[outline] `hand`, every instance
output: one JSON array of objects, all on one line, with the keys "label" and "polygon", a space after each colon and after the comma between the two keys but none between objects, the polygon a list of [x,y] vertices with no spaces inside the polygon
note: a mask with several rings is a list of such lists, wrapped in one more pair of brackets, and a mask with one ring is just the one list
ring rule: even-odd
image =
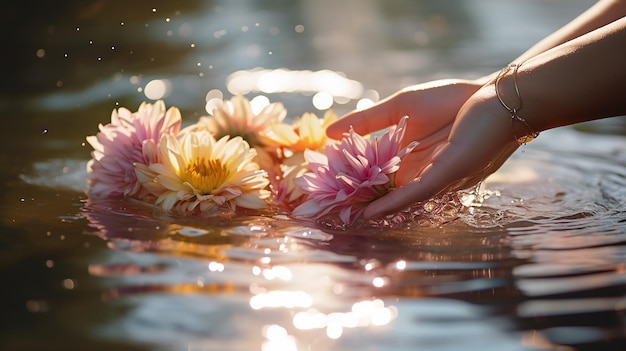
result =
[{"label": "hand", "polygon": [[489,84],[477,91],[461,108],[451,128],[448,140],[438,140],[437,146],[428,157],[420,162],[427,164],[415,179],[370,204],[363,213],[365,218],[377,217],[402,210],[419,201],[423,201],[445,192],[466,189],[476,184],[498,169],[519,146],[513,135],[510,116],[497,99],[493,86]]},{"label": "hand", "polygon": [[477,91],[483,84],[478,81],[456,80],[449,79],[431,82],[406,88],[366,110],[351,112],[335,122],[327,128],[327,136],[340,140],[344,133],[352,126],[357,133],[364,135],[386,128],[399,122],[402,117],[409,116],[407,128],[403,142],[403,147],[414,140],[421,142],[410,155],[406,156],[396,177],[396,185],[402,185],[414,180],[431,161],[436,150],[447,142],[451,128],[460,109],[469,97]]}]

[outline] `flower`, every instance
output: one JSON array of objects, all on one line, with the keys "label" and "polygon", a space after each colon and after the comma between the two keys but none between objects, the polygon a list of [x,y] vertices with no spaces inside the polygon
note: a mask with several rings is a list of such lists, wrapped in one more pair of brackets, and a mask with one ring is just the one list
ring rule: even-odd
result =
[{"label": "flower", "polygon": [[231,138],[227,136],[217,140],[207,131],[197,131],[184,134],[180,140],[172,135],[164,135],[159,143],[157,152],[160,158],[160,162],[148,165],[136,164],[137,177],[147,190],[156,196],[155,204],[168,211],[173,209],[186,214],[196,213],[215,214],[219,208],[226,208],[234,213],[237,207],[252,209],[259,209],[268,205],[265,201],[271,193],[266,189],[269,182],[266,172],[260,169],[254,159],[257,153],[247,142],[240,137]]},{"label": "flower", "polygon": [[328,110],[322,119],[311,113],[305,113],[291,124],[283,123],[274,123],[269,125],[260,133],[260,139],[267,147],[259,151],[260,155],[271,154],[273,149],[273,157],[265,156],[263,163],[265,169],[269,170],[272,189],[274,196],[274,201],[278,204],[293,208],[293,204],[298,203],[304,195],[294,184],[294,179],[303,175],[308,170],[307,165],[303,152],[308,149],[322,152],[328,140],[325,131],[326,127],[336,119],[336,115],[332,110]]},{"label": "flower", "polygon": [[290,149],[294,152],[303,152],[307,149],[314,150],[318,150],[323,149],[327,142],[327,138],[325,133],[326,127],[336,120],[336,115],[332,110],[328,110],[322,120],[312,113],[305,113],[292,124],[280,123],[274,123],[267,126],[261,133],[261,139],[265,144],[277,147],[285,147]]},{"label": "flower", "polygon": [[87,164],[87,180],[89,187],[89,195],[97,197],[109,197],[113,198],[131,196],[140,193],[141,187],[136,177],[134,164],[146,164],[157,162],[158,158],[156,154],[143,152],[144,145],[148,144],[147,149],[154,150],[156,142],[165,134],[175,135],[179,132],[182,120],[179,110],[173,107],[166,111],[164,102],[160,100],[153,105],[145,102],[140,105],[136,113],[122,107],[117,110],[113,110],[110,123],[105,125],[100,124],[98,133],[94,136],[89,136],[85,139],[94,149],[91,154],[92,158]]},{"label": "flower", "polygon": [[201,117],[197,123],[185,129],[184,133],[201,130],[207,130],[218,139],[227,136],[240,136],[249,143],[253,147],[259,145],[258,134],[271,124],[281,122],[285,117],[287,112],[282,103],[272,103],[265,107],[257,114],[252,111],[252,107],[249,100],[242,96],[237,95],[226,101],[219,107],[214,110],[212,116],[208,117],[207,116]]},{"label": "flower", "polygon": [[401,142],[404,135],[408,117],[404,117],[397,126],[390,127],[380,138],[367,139],[359,135],[351,129],[349,133],[345,133],[341,142],[336,144],[330,144],[326,146],[326,155],[310,150],[305,151],[304,155],[311,171],[296,179],[295,184],[307,195],[307,199],[292,212],[295,217],[314,217],[318,219],[326,215],[335,214],[346,224],[350,224],[361,215],[367,204],[394,189],[394,174],[399,169],[401,160],[419,144],[415,141],[401,149]]}]

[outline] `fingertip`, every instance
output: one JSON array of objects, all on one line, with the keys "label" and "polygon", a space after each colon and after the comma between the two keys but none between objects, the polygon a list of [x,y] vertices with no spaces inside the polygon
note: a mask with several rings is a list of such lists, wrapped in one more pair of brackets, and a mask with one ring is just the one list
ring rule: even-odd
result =
[{"label": "fingertip", "polygon": [[371,107],[361,110],[354,110],[346,114],[329,125],[326,129],[327,136],[336,139],[341,139],[344,133],[348,132],[352,127],[357,134],[364,135],[384,129],[394,124],[398,124],[405,115],[397,112],[395,106],[396,104],[392,98],[380,101]]},{"label": "fingertip", "polygon": [[327,126],[326,131],[326,135],[331,138],[334,139],[340,139],[343,137],[343,133],[347,132],[349,128],[349,125],[345,126],[346,122],[342,119],[339,119]]},{"label": "fingertip", "polygon": [[390,192],[384,196],[374,201],[367,206],[363,214],[364,219],[376,219],[401,210],[406,207],[409,207],[412,203],[412,189],[410,189],[405,185]]},{"label": "fingertip", "polygon": [[368,205],[363,213],[363,215],[364,219],[369,220],[373,219],[377,219],[383,216],[385,212],[380,212],[379,210],[374,208],[373,204]]}]

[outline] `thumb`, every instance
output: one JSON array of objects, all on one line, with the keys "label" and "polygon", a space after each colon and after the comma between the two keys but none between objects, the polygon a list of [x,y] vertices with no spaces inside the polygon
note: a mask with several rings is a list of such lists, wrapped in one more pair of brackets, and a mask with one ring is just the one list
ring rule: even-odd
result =
[{"label": "thumb", "polygon": [[404,115],[399,112],[393,96],[383,100],[371,107],[363,110],[353,111],[345,115],[328,126],[326,130],[327,136],[334,139],[342,139],[343,133],[348,132],[351,126],[357,134],[364,135],[383,129],[398,123]]}]

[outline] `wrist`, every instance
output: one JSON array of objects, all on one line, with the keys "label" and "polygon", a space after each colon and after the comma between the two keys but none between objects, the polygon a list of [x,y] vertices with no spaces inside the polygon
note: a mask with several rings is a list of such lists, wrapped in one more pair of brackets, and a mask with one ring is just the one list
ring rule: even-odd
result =
[{"label": "wrist", "polygon": [[[518,80],[518,71],[521,64],[509,64],[499,72],[493,82],[494,91],[500,104],[510,115],[511,128],[514,139],[519,145],[523,145],[538,137],[539,131],[533,127],[527,118],[523,117],[521,113],[524,106],[524,102],[521,95]],[[505,89],[502,83],[512,83],[512,88]]]},{"label": "wrist", "polygon": [[495,79],[481,87],[465,104],[460,110],[450,135],[450,141],[460,142],[462,140],[473,145],[480,145],[487,143],[496,149],[515,148],[519,146],[512,129],[510,113],[503,107],[499,100],[494,88]]}]

